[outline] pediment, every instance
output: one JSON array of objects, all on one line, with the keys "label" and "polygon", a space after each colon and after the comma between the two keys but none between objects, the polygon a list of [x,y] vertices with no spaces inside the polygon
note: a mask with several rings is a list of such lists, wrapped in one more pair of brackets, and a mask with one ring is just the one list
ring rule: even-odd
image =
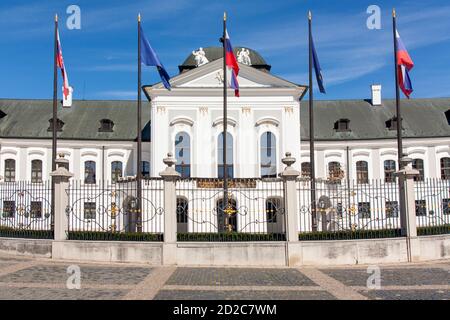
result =
[{"label": "pediment", "polygon": [[[172,89],[205,88],[209,88],[218,89],[223,87],[223,59],[219,59],[212,62],[188,71],[173,77],[171,80]],[[243,64],[239,64],[240,68],[240,72],[238,78],[239,84],[241,89],[250,88],[248,89],[267,88],[279,88],[299,90],[303,92],[305,90],[305,86],[298,85],[275,76],[268,72],[262,71],[252,67]],[[159,83],[149,87],[143,89],[155,90],[164,89],[162,83]],[[229,73],[228,75],[228,82],[229,80]]]},{"label": "pediment", "polygon": [[[183,88],[219,88],[223,87],[223,70],[224,69],[220,68],[185,83],[178,85],[178,87]],[[238,77],[238,81],[241,88],[266,88],[271,86],[265,84],[256,82],[249,79],[240,75]],[[229,79],[230,75],[228,72],[227,75],[229,84]]]}]

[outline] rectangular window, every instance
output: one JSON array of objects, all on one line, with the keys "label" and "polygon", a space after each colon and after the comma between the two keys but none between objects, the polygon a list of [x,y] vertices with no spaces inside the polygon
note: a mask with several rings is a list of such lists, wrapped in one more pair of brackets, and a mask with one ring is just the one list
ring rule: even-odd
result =
[{"label": "rectangular window", "polygon": [[395,218],[399,217],[398,204],[398,202],[396,201],[388,201],[385,203],[386,211],[386,218]]},{"label": "rectangular window", "polygon": [[450,199],[442,199],[442,210],[444,215],[450,215]]},{"label": "rectangular window", "polygon": [[16,207],[15,205],[15,201],[3,201],[3,208],[2,217],[5,218],[14,218],[15,214]]},{"label": "rectangular window", "polygon": [[415,202],[415,206],[416,216],[426,216],[427,214],[426,200],[416,200]]},{"label": "rectangular window", "polygon": [[96,219],[96,203],[94,202],[85,202],[84,205],[84,219],[89,219],[93,220]]},{"label": "rectangular window", "polygon": [[31,201],[31,208],[30,217],[33,218],[42,218],[42,202],[40,201]]},{"label": "rectangular window", "polygon": [[5,182],[14,182],[15,180],[16,173],[15,164],[15,160],[13,159],[8,159],[6,160],[5,161]]},{"label": "rectangular window", "polygon": [[371,217],[371,213],[370,202],[362,202],[358,203],[358,214],[360,219],[370,219]]}]

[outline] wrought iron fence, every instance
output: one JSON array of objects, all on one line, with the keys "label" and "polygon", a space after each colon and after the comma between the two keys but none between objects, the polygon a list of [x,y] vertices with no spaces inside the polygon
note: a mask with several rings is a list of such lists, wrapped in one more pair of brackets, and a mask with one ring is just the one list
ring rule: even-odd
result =
[{"label": "wrought iron fence", "polygon": [[163,241],[164,213],[163,179],[147,179],[142,181],[142,193],[139,197],[136,179],[114,183],[102,181],[96,184],[86,184],[82,181],[71,181],[67,191],[69,202],[66,212],[68,219],[68,238],[72,240],[112,240],[147,241]]},{"label": "wrought iron fence", "polygon": [[223,179],[211,179],[191,178],[177,181],[176,189],[177,195],[177,235],[178,241],[282,241],[286,239],[283,183],[281,179],[230,179],[228,183],[228,191],[225,197]]},{"label": "wrought iron fence", "polygon": [[347,239],[380,238],[400,236],[401,232],[398,184],[396,180],[391,183],[386,183],[382,180],[371,180],[366,183],[358,183],[354,181],[341,180],[337,181],[316,181],[316,226],[313,226],[313,215],[311,201],[311,192],[310,181],[306,179],[298,179],[297,184],[299,206],[299,240],[324,240]]},{"label": "wrought iron fence", "polygon": [[417,229],[419,235],[427,235],[446,234],[450,233],[450,180],[443,180],[439,178],[428,178],[421,181],[416,181],[414,190],[415,196],[415,201]]},{"label": "wrought iron fence", "polygon": [[51,205],[52,185],[50,181],[45,181],[38,183],[34,183],[26,181],[19,181],[15,182],[4,182],[0,183],[0,236],[5,237],[35,238],[42,239],[49,239],[53,238],[53,215],[51,209]]}]

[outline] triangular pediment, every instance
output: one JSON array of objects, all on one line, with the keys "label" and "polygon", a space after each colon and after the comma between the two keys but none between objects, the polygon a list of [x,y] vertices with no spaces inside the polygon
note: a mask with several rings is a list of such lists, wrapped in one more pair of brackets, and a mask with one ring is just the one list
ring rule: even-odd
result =
[{"label": "triangular pediment", "polygon": [[[223,87],[223,59],[219,59],[212,62],[183,73],[176,76],[171,79],[171,85],[174,89],[178,88],[182,89],[191,88],[219,88]],[[247,65],[239,64],[240,68],[240,72],[238,77],[238,81],[241,89],[248,88],[294,88],[305,87],[293,83],[275,76],[268,72],[262,71]],[[162,89],[163,87],[162,83],[159,83],[151,87],[154,89]]]}]

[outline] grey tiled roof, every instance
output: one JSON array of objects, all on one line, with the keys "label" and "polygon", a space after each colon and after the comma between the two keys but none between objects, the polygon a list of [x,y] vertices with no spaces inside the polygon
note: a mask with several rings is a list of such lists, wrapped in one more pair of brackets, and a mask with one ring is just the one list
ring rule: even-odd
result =
[{"label": "grey tiled roof", "polygon": [[[395,100],[384,100],[383,106],[373,106],[365,100],[342,100],[338,101],[315,101],[315,135],[317,140],[327,141],[336,140],[359,140],[396,138],[396,131],[391,131],[386,128],[386,122],[395,116]],[[58,105],[58,116],[65,124],[62,131],[57,135],[62,139],[134,141],[136,137],[136,101],[74,101],[72,108],[62,108]],[[19,138],[51,138],[51,132],[47,131],[52,114],[52,100],[5,100],[0,99],[0,137]],[[450,97],[441,99],[422,99],[402,100],[402,111],[404,136],[412,138],[439,137],[450,137],[450,126],[445,115],[446,110],[450,110]],[[308,101],[304,99],[301,103],[301,134],[302,140],[309,140],[309,118]],[[143,139],[148,141],[150,133],[150,102],[142,101],[143,113],[142,117]],[[101,119],[110,119],[115,123],[114,132],[110,133],[98,132]],[[350,132],[335,132],[334,123],[340,119],[350,119]],[[2,111],[7,116],[1,117]]]},{"label": "grey tiled roof", "polygon": [[[361,100],[339,100],[335,101],[314,101],[314,122],[315,136],[316,140],[356,140],[375,139],[396,138],[396,130],[388,130],[385,123],[396,115],[395,100],[384,100],[382,106],[372,106],[369,101]],[[403,123],[403,130],[404,137],[411,138],[440,137],[450,137],[450,126],[444,113],[450,109],[450,98],[440,98],[438,99],[421,99],[401,100],[401,107]],[[301,134],[302,140],[309,140],[309,104],[307,99],[302,101],[301,106]],[[336,132],[334,129],[334,123],[340,119],[350,119],[350,132]]]},{"label": "grey tiled roof", "polygon": [[[62,120],[65,124],[62,132],[58,132],[58,138],[63,139],[98,140],[115,140],[132,141],[136,139],[137,135],[136,131],[137,101],[74,101],[72,108],[62,108],[60,104],[58,106],[58,118]],[[52,117],[52,112],[53,104],[52,100],[14,100],[0,99],[0,110],[7,115],[0,119],[0,137],[21,138],[51,138],[51,132],[46,131],[49,127],[49,121]],[[142,101],[142,118],[143,140],[149,140],[150,103],[146,101]],[[101,119],[111,119],[114,123],[113,133],[103,132],[98,132]]]}]

